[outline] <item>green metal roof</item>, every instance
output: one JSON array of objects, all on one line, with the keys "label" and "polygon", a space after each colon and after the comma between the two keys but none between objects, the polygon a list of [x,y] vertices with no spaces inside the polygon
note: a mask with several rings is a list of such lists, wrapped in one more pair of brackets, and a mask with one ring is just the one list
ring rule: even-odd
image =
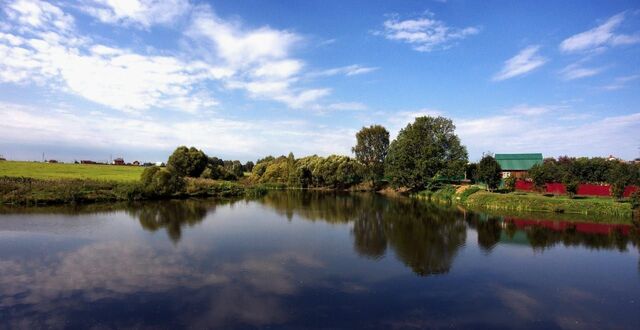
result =
[{"label": "green metal roof", "polygon": [[531,153],[527,154],[495,154],[495,159],[500,165],[503,171],[516,170],[527,170],[531,169],[534,165],[543,163],[543,157],[541,153]]}]

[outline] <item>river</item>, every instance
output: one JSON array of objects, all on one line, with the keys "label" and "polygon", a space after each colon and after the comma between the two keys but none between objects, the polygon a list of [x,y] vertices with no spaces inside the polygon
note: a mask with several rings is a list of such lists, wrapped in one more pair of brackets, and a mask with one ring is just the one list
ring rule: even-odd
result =
[{"label": "river", "polygon": [[272,192],[261,198],[246,200],[193,200],[35,208],[0,208],[0,328],[9,328],[251,328],[255,327],[298,328],[489,328],[640,329],[640,229],[631,225],[595,224],[579,220],[544,219],[544,215],[492,216],[405,198],[391,198],[370,194]]}]

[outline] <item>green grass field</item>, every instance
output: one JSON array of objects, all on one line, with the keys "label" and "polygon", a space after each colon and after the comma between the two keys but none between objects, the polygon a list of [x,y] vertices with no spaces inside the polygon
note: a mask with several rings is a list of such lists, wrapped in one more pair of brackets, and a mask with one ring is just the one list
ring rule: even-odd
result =
[{"label": "green grass field", "polygon": [[0,161],[0,176],[21,177],[26,177],[38,179],[88,179],[125,182],[139,180],[144,167],[137,166],[91,165],[77,164],[54,164],[35,162],[5,161]]}]

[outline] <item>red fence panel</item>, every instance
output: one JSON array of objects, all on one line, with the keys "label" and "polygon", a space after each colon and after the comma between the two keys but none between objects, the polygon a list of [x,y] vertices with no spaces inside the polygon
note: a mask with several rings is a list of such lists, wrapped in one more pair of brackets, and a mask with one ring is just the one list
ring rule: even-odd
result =
[{"label": "red fence panel", "polygon": [[517,180],[515,185],[515,189],[517,190],[526,191],[530,191],[534,190],[534,186],[533,182],[522,180]]},{"label": "red fence panel", "polygon": [[546,186],[546,191],[547,193],[560,194],[564,194],[566,193],[566,189],[564,185],[560,183],[547,183]]},{"label": "red fence panel", "polygon": [[636,186],[627,186],[624,192],[624,197],[628,197],[632,194],[637,191],[640,191],[640,187]]},{"label": "red fence panel", "polygon": [[[605,197],[610,196],[610,185],[584,184],[579,184],[577,192],[577,195],[588,196],[601,196]],[[561,183],[546,183],[545,193],[560,194],[566,194],[566,187]],[[516,181],[515,189],[521,191],[534,191],[534,185],[532,182],[523,180]],[[640,191],[640,187],[636,186],[628,186],[625,190],[623,196],[628,197],[636,191]]]},{"label": "red fence panel", "polygon": [[610,186],[608,185],[583,184],[582,184],[579,184],[577,193],[578,195],[593,196],[610,196]]}]

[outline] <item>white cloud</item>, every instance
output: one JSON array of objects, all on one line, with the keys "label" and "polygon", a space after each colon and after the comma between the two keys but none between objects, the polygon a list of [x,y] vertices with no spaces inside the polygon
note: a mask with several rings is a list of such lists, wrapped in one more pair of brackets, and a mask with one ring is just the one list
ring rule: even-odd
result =
[{"label": "white cloud", "polygon": [[428,52],[439,49],[445,49],[450,47],[454,42],[479,33],[480,29],[477,27],[468,27],[460,29],[447,26],[444,22],[434,19],[433,13],[427,13],[426,16],[414,19],[400,20],[396,14],[382,24],[385,26],[383,31],[374,32],[374,34],[381,35],[390,40],[394,40],[404,42],[410,44],[414,50],[422,52]]},{"label": "white cloud", "polygon": [[85,12],[95,17],[104,23],[132,25],[147,28],[156,24],[162,24],[166,25],[174,23],[177,19],[188,12],[192,8],[188,0],[85,0],[81,0],[80,9]]},{"label": "white cloud", "polygon": [[547,156],[557,156],[567,154],[577,156],[600,156],[614,154],[632,159],[637,145],[636,132],[640,130],[640,113],[616,116],[610,116],[597,119],[557,120],[556,112],[548,115],[528,116],[509,114],[472,119],[459,119],[455,121],[457,127],[456,131],[464,144],[466,144],[471,154],[479,155],[482,151],[491,150],[495,152],[541,152]]},{"label": "white cloud", "polygon": [[346,111],[360,111],[367,110],[368,108],[365,104],[358,102],[341,102],[339,103],[333,103],[328,105],[327,107],[329,110]]},{"label": "white cloud", "polygon": [[265,27],[254,29],[244,29],[242,26],[225,21],[216,16],[208,6],[200,6],[193,14],[193,20],[187,34],[194,39],[204,43],[206,47],[212,48],[217,56],[228,64],[235,68],[241,68],[269,61],[287,59],[293,47],[301,38],[294,33]]},{"label": "white cloud", "polygon": [[638,34],[633,35],[617,34],[615,31],[623,21],[625,17],[625,13],[621,13],[611,17],[606,21],[600,25],[590,30],[576,34],[562,41],[559,47],[561,51],[566,52],[588,51],[600,49],[603,47],[637,43],[640,42],[640,35]]},{"label": "white cloud", "polygon": [[493,80],[496,81],[500,81],[523,75],[536,69],[545,64],[548,60],[538,54],[540,46],[536,45],[532,45],[523,49],[516,55],[506,61],[501,71],[494,75]]},{"label": "white cloud", "polygon": [[244,89],[253,98],[281,102],[294,109],[315,108],[322,107],[316,103],[332,92],[329,88],[306,88],[298,85],[300,74],[305,65],[304,61],[292,57],[293,50],[303,38],[292,32],[284,30],[277,30],[266,26],[253,29],[245,28],[241,24],[225,21],[220,18],[207,6],[201,6],[195,11],[192,23],[186,33],[197,46],[205,51],[207,57],[212,57],[214,61],[220,62],[234,74],[225,82],[225,86],[232,89]]},{"label": "white cloud", "polygon": [[[237,23],[225,21],[216,16],[207,4],[194,8],[192,20],[186,33],[196,48],[204,51],[175,55],[150,51],[144,53],[96,42],[83,36],[76,30],[73,19],[59,8],[47,3],[21,0],[9,4],[6,9],[9,30],[0,33],[0,81],[21,84],[34,83],[74,94],[94,102],[125,112],[139,112],[154,108],[180,109],[190,112],[213,108],[219,103],[208,92],[211,81],[224,88],[245,90],[252,98],[276,101],[296,109],[324,107],[317,102],[332,92],[328,87],[301,87],[300,79],[305,63],[291,56],[292,50],[302,38],[292,32],[264,27],[249,29]],[[179,13],[168,9],[175,7],[179,9],[189,5],[184,1],[159,2],[155,1],[130,2],[104,1],[83,2],[83,10],[109,7],[110,12],[99,17],[119,22],[147,27],[153,24],[170,21],[156,11]],[[340,69],[347,75],[361,74],[375,69],[361,66],[350,66]]]},{"label": "white cloud", "polygon": [[9,2],[4,5],[4,10],[10,20],[15,20],[21,25],[20,29],[31,28],[50,28],[62,31],[71,29],[74,23],[74,19],[70,15],[66,14],[59,8],[46,2],[37,0],[18,0]]},{"label": "white cloud", "polygon": [[42,144],[44,140],[49,144],[64,147],[79,147],[100,150],[145,150],[157,153],[167,152],[179,145],[194,145],[212,154],[238,155],[250,159],[266,153],[283,154],[293,151],[296,155],[327,154],[334,153],[349,154],[354,138],[356,130],[334,126],[328,127],[319,124],[301,121],[266,119],[262,120],[241,120],[214,115],[198,118],[162,119],[158,117],[116,116],[95,112],[90,116],[85,115],[86,111],[49,109],[45,117],[41,108],[11,103],[0,103],[0,117],[5,118],[0,124],[0,141],[13,145],[19,145],[25,148]]},{"label": "white cloud", "polygon": [[569,65],[559,72],[561,76],[564,80],[573,80],[593,76],[598,74],[604,70],[604,68],[589,68],[581,66],[577,63]]},{"label": "white cloud", "polygon": [[310,76],[330,76],[341,75],[352,76],[364,74],[372,72],[380,69],[376,67],[368,67],[355,64],[353,65],[345,66],[341,67],[333,68],[321,71],[310,73]]},{"label": "white cloud", "polygon": [[556,106],[545,106],[547,105],[531,106],[526,104],[522,104],[514,107],[508,110],[507,113],[518,115],[535,116],[541,115],[552,111],[561,109],[566,107]]},{"label": "white cloud", "polygon": [[610,84],[603,86],[603,89],[608,90],[616,90],[621,89],[625,87],[631,82],[640,79],[640,75],[630,75],[628,76],[623,76],[615,78]]},{"label": "white cloud", "polygon": [[[120,111],[135,112],[155,107],[176,108],[193,112],[200,108],[210,108],[217,104],[213,97],[197,90],[197,85],[209,79],[216,78],[216,68],[201,62],[190,62],[171,56],[144,55],[128,50],[95,43],[89,39],[81,37],[75,30],[72,19],[59,8],[47,3],[18,1],[9,4],[7,14],[14,31],[0,34],[0,82],[21,83],[35,83],[71,93]],[[24,21],[34,28],[26,32],[22,32]]]}]

